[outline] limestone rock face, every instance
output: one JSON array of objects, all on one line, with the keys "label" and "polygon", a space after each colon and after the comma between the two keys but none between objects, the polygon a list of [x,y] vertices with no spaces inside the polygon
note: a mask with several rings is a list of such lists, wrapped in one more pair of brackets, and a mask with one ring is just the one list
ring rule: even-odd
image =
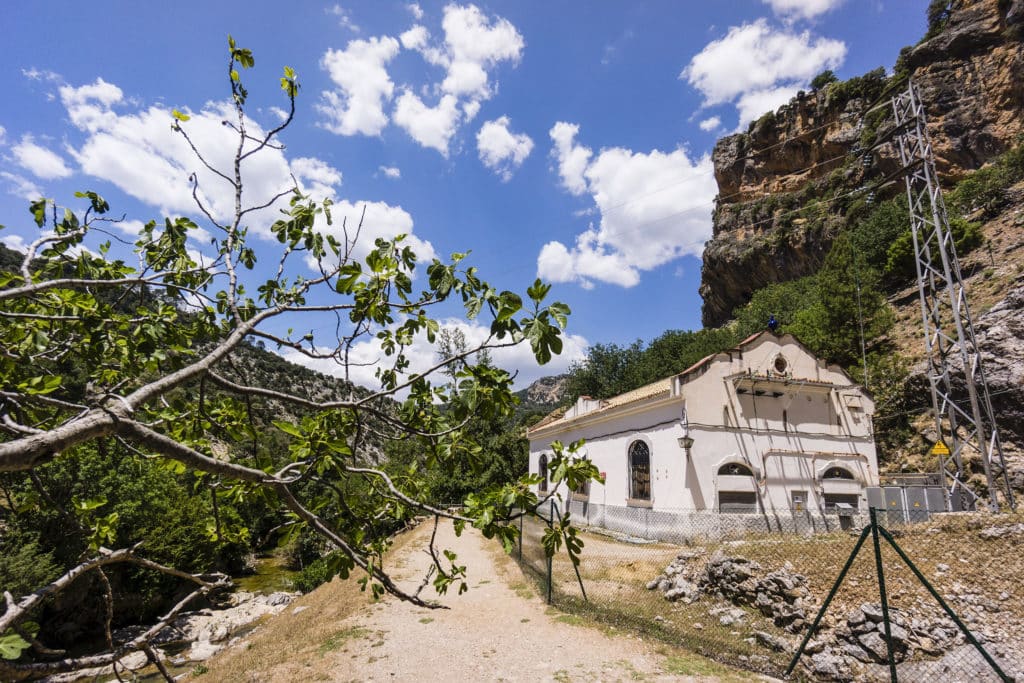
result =
[{"label": "limestone rock face", "polygon": [[1004,439],[1008,438],[1018,444],[1024,444],[1024,280],[1018,280],[1017,285],[1006,297],[977,319],[975,328],[978,345],[982,352],[982,360],[994,410],[998,416],[1000,431]]},{"label": "limestone rock face", "polygon": [[565,374],[557,376],[549,376],[540,378],[527,387],[525,397],[529,403],[545,405],[557,405],[565,396],[568,378]]},{"label": "limestone rock face", "polygon": [[954,179],[1007,149],[1024,129],[1024,93],[1019,80],[1024,63],[1024,45],[1021,41],[1021,30],[1024,26],[1024,0],[1008,3],[995,0],[977,0],[965,3],[952,15],[946,28],[936,36],[916,46],[906,58],[928,108],[929,128],[939,174]]},{"label": "limestone rock face", "polygon": [[[714,146],[713,159],[719,194],[713,218],[713,238],[705,247],[701,289],[704,326],[718,326],[730,319],[735,308],[747,302],[754,291],[769,284],[791,280],[818,271],[836,233],[858,201],[864,202],[853,190],[899,169],[895,151],[890,144],[866,151],[874,140],[884,137],[891,120],[884,107],[868,112],[891,95],[884,73],[874,72],[845,83],[834,83],[812,93],[800,93],[785,106],[760,118],[747,132],[723,138]],[[1019,79],[1024,70],[1024,0],[966,0],[958,4],[942,31],[906,52],[899,67],[910,71],[926,106],[937,171],[944,182],[952,182],[1009,148],[1024,131],[1024,92]],[[844,194],[842,201],[827,200]]]}]

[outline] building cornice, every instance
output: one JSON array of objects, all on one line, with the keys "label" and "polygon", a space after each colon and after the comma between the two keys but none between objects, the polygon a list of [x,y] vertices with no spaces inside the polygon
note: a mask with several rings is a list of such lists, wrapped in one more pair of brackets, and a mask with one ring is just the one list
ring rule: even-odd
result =
[{"label": "building cornice", "polygon": [[682,402],[683,398],[670,392],[667,395],[652,399],[640,401],[592,412],[567,420],[563,419],[540,427],[527,433],[530,440],[535,440],[582,428],[594,426],[615,419],[626,417],[652,409],[670,405],[674,402]]}]

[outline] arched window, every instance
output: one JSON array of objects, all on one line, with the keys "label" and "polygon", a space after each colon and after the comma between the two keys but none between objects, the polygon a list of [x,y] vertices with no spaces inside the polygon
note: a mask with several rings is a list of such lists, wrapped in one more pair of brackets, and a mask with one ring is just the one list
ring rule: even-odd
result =
[{"label": "arched window", "polygon": [[745,465],[738,463],[727,463],[719,468],[718,473],[719,475],[742,476],[753,476],[752,471]]},{"label": "arched window", "polygon": [[629,465],[629,480],[630,484],[629,497],[635,500],[644,500],[649,501],[651,497],[650,468],[650,450],[646,443],[638,440],[631,444],[628,451]]},{"label": "arched window", "polygon": [[828,468],[824,473],[822,477],[824,479],[836,479],[853,480],[854,478],[853,474],[845,468],[836,466]]},{"label": "arched window", "polygon": [[539,459],[538,470],[541,480],[538,486],[538,490],[545,493],[548,489],[548,459],[546,454],[542,454]]}]

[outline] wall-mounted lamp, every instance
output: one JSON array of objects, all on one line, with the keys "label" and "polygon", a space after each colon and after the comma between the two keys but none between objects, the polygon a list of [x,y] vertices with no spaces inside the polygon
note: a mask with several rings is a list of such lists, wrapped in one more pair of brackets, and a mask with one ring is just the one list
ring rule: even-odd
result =
[{"label": "wall-mounted lamp", "polygon": [[688,460],[691,456],[691,449],[694,443],[694,439],[688,435],[684,435],[686,436],[678,437],[677,441],[680,447],[684,449]]}]

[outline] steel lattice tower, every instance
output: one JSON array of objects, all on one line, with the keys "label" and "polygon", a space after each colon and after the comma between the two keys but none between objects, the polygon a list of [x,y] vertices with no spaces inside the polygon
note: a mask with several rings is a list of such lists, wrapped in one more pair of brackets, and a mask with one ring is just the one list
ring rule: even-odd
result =
[{"label": "steel lattice tower", "polygon": [[[925,109],[912,81],[905,92],[893,98],[892,103],[897,129],[897,143],[901,161],[904,167],[928,366],[928,375],[937,430],[940,440],[948,445],[949,455],[940,455],[940,474],[954,510],[973,505],[977,497],[964,483],[963,454],[969,447],[980,454],[988,484],[990,509],[998,511],[996,479],[1001,477],[1007,504],[1013,507],[1014,503],[1007,476],[1003,451],[999,437],[952,235],[936,173],[931,144],[926,128]],[[951,360],[962,366],[969,406],[966,410],[955,402],[950,372]]]}]

